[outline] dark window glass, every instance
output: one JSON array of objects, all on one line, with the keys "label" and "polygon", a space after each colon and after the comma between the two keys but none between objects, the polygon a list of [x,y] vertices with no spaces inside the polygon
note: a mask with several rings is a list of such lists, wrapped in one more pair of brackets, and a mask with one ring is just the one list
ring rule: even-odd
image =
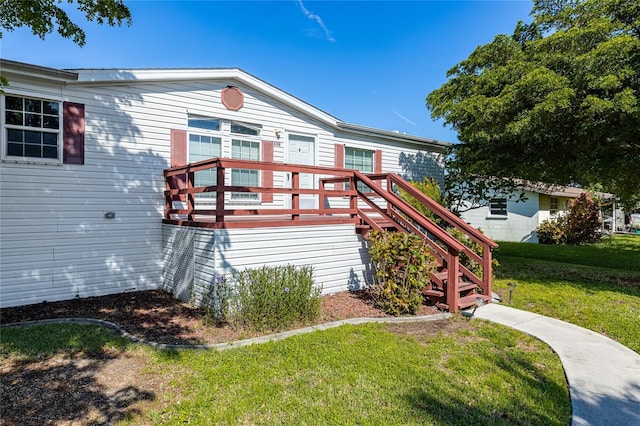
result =
[{"label": "dark window glass", "polygon": [[30,114],[26,114],[25,117],[25,126],[34,127],[42,127],[41,124],[42,115]]},{"label": "dark window glass", "polygon": [[43,101],[43,113],[58,116],[59,114],[59,103],[55,102],[51,102]]},{"label": "dark window glass", "polygon": [[41,145],[29,144],[25,144],[24,146],[25,152],[25,156],[28,157],[32,157],[41,158],[42,156],[41,149]]},{"label": "dark window glass", "polygon": [[25,111],[29,112],[40,113],[42,112],[41,107],[42,105],[42,101],[34,99],[31,99],[25,98]]},{"label": "dark window glass", "polygon": [[507,216],[507,202],[506,198],[498,198],[500,199],[495,199],[491,200],[490,205],[490,211],[491,215]]},{"label": "dark window glass", "polygon": [[57,147],[53,146],[48,146],[44,145],[42,151],[42,157],[45,158],[57,158],[58,154],[57,149]]},{"label": "dark window glass", "polygon": [[7,111],[5,116],[6,118],[6,124],[17,125],[23,126],[23,113],[14,111]]},{"label": "dark window glass", "polygon": [[195,127],[209,130],[216,131],[220,130],[220,120],[216,119],[188,119],[188,127]]},{"label": "dark window glass", "polygon": [[57,141],[58,139],[56,134],[50,133],[43,133],[42,140],[42,141],[44,145],[48,145],[57,146]]},{"label": "dark window glass", "polygon": [[237,122],[232,122],[231,125],[231,133],[258,136],[259,132],[258,128],[250,127],[247,125],[242,124]]},{"label": "dark window glass", "polygon": [[22,130],[8,129],[8,140],[12,142],[23,142],[24,138],[23,132]]},{"label": "dark window glass", "polygon": [[41,132],[29,131],[25,131],[24,134],[25,139],[24,139],[26,143],[35,143],[40,144],[41,142]]},{"label": "dark window glass", "polygon": [[20,143],[8,143],[8,147],[7,154],[10,156],[20,156],[20,157],[24,156],[24,150],[23,152],[24,145]]},{"label": "dark window glass", "polygon": [[23,109],[23,98],[8,96],[5,99],[5,105],[7,110],[13,110],[22,111]]},{"label": "dark window glass", "polygon": [[55,129],[59,129],[59,117],[57,116],[50,116],[44,115],[43,118],[43,126],[44,128]]}]

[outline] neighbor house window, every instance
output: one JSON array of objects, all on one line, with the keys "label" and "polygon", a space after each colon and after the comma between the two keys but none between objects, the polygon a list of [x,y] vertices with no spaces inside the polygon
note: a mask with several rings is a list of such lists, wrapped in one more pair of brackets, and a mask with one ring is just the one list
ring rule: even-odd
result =
[{"label": "neighbor house window", "polygon": [[5,156],[11,157],[60,160],[61,146],[61,129],[60,102],[32,98],[6,95],[4,99],[5,105],[4,127],[6,145],[5,146]]},{"label": "neighbor house window", "polygon": [[[233,138],[231,142],[231,157],[236,159],[260,161],[260,143],[259,139],[260,133],[260,126],[254,125],[231,121],[231,134],[240,135],[244,137]],[[231,169],[231,186],[245,186],[256,187],[260,186],[259,177],[259,170],[245,169]],[[233,199],[258,200],[258,193],[236,192],[231,195]]]},{"label": "neighbor house window", "polygon": [[[188,147],[188,162],[191,163],[221,156],[221,137],[219,136],[220,124],[220,120],[216,119],[202,118],[189,118],[188,123],[189,138]],[[195,172],[194,177],[196,187],[217,185],[216,168],[209,169]],[[214,197],[215,193],[196,194],[196,198],[207,198]]]},{"label": "neighbor house window", "polygon": [[495,198],[490,201],[490,212],[491,216],[507,216],[507,198]]},{"label": "neighbor house window", "polygon": [[[346,169],[352,169],[360,171],[364,173],[373,173],[374,169],[374,151],[369,150],[345,147],[344,161]],[[358,183],[358,190],[362,192],[370,192],[370,188],[362,183]],[[347,183],[344,189],[349,189]]]},{"label": "neighbor house window", "polygon": [[556,217],[558,213],[558,198],[552,197],[550,199],[550,216],[552,217]]}]

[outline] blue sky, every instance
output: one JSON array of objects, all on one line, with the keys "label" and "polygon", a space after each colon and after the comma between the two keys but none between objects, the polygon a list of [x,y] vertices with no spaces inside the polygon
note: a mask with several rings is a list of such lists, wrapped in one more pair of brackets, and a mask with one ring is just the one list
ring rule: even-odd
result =
[{"label": "blue sky", "polygon": [[446,71],[465,58],[478,46],[489,42],[499,33],[511,34],[518,20],[528,21],[532,1],[299,1],[162,1],[124,0],[132,12],[132,27],[109,27],[86,22],[77,11],[69,14],[87,33],[86,45],[81,48],[54,33],[42,41],[25,28],[5,33],[0,42],[0,54],[2,58],[57,68],[205,68],[238,67],[346,122],[454,142],[456,133],[432,120],[425,106],[426,95],[446,82]]}]

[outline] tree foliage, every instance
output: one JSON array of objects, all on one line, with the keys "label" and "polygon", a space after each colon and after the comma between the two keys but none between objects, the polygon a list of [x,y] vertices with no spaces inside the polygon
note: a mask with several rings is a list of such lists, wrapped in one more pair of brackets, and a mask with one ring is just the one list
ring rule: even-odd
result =
[{"label": "tree foliage", "polygon": [[441,118],[457,132],[461,143],[454,147],[459,167],[465,174],[525,179],[563,185],[578,184],[584,186],[601,183],[606,190],[627,199],[637,197],[640,192],[640,68],[640,3],[636,0],[534,0],[531,24],[518,23],[512,35],[499,35],[490,43],[479,47],[467,58],[448,71],[448,82],[427,96],[427,106],[434,118]]},{"label": "tree foliage", "polygon": [[[83,46],[87,37],[81,27],[71,20],[65,10],[60,6],[64,0],[0,0],[0,29],[10,31],[25,26],[30,28],[34,34],[43,39],[55,30],[63,37],[71,39],[76,45]],[[78,8],[85,16],[88,21],[95,21],[100,24],[106,23],[111,26],[126,24],[131,25],[131,15],[129,10],[122,0],[75,0]],[[0,30],[0,39],[3,34]],[[74,0],[68,0],[72,4]]]}]

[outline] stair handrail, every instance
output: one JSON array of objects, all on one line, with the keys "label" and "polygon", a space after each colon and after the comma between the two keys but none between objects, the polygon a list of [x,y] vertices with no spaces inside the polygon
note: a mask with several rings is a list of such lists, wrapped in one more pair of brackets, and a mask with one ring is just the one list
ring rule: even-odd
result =
[{"label": "stair handrail", "polygon": [[[439,240],[444,242],[450,249],[458,253],[465,251],[466,247],[436,224],[425,217],[413,207],[399,197],[388,190],[384,190],[377,184],[360,171],[354,170],[353,172],[356,181],[360,181],[369,187],[376,195],[381,197],[389,204],[399,208],[400,212],[406,215],[430,232]],[[363,192],[356,190],[358,196],[364,200],[368,198]]]},{"label": "stair handrail", "polygon": [[497,248],[498,244],[484,234],[471,226],[467,223],[416,188],[407,181],[395,173],[390,173],[387,178],[393,183],[397,185],[448,223],[461,230],[475,241],[482,244],[486,244],[492,248]]}]

